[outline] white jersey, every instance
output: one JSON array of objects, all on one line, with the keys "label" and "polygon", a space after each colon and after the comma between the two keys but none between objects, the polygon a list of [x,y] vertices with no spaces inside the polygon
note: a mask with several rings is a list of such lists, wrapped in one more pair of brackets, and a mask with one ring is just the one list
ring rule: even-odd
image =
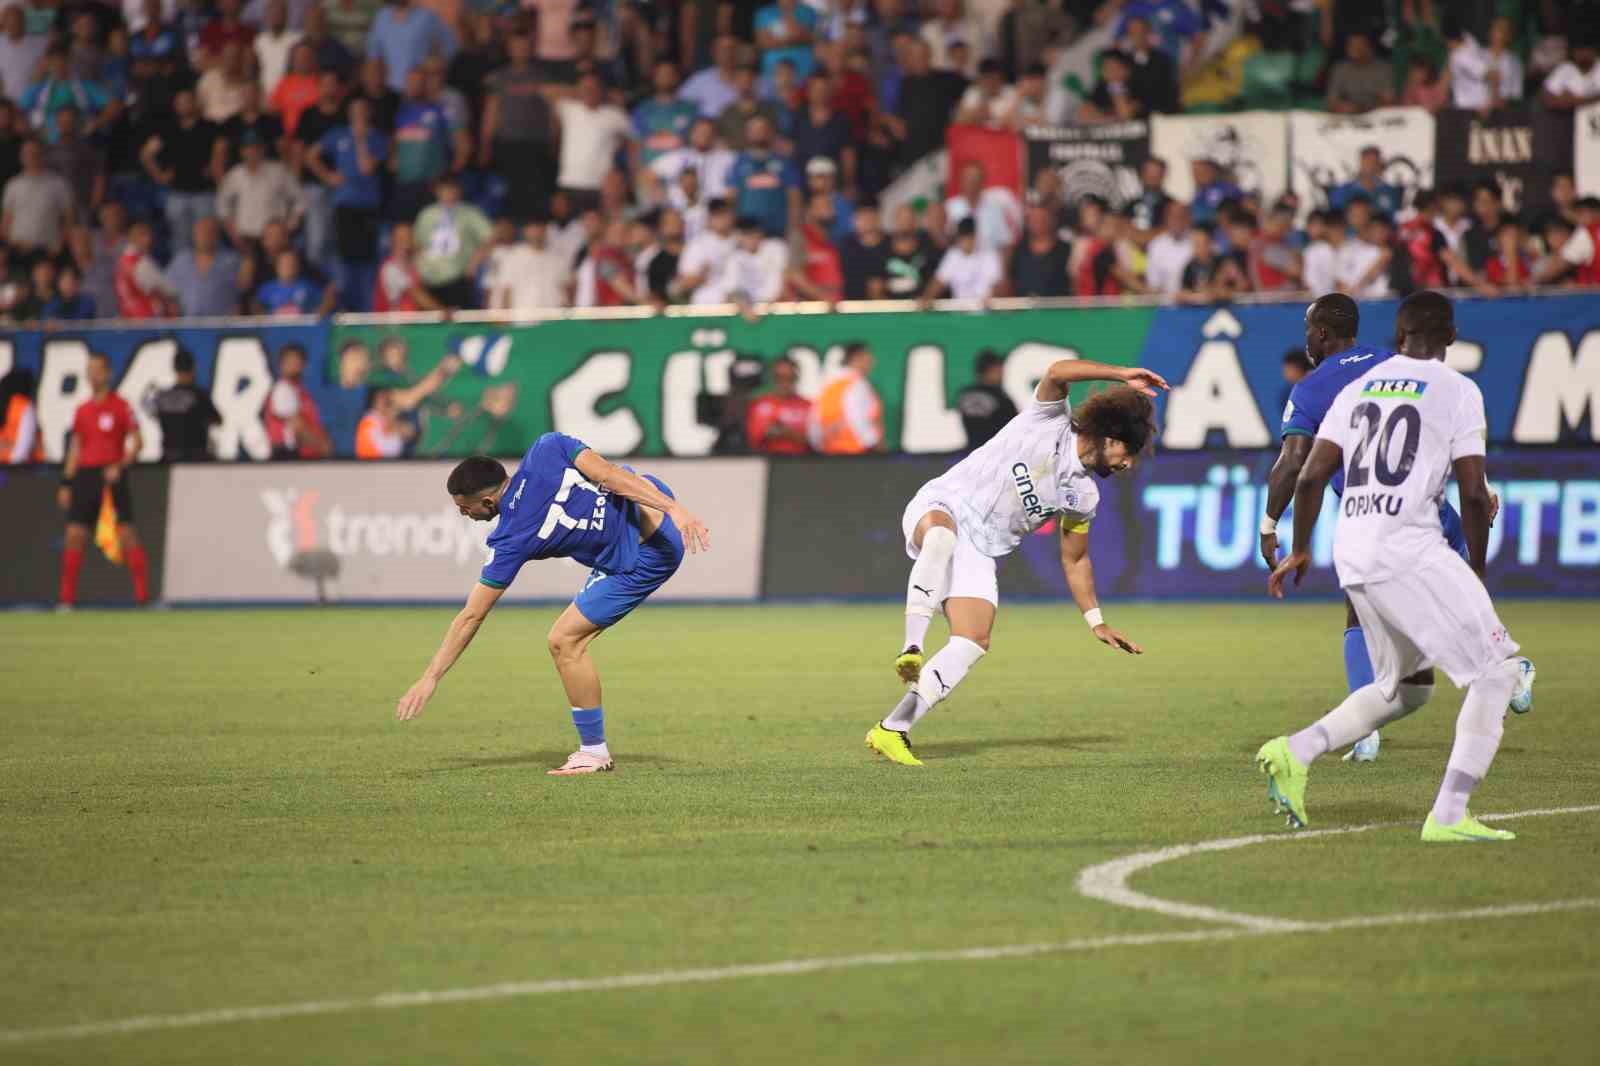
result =
[{"label": "white jersey", "polygon": [[1320,426],[1317,436],[1341,446],[1346,477],[1334,542],[1334,561],[1342,587],[1384,580],[1407,571],[1434,548],[1445,546],[1438,508],[1455,459],[1485,454],[1486,420],[1481,391],[1469,378],[1437,361],[1397,356],[1380,364],[1341,391]]},{"label": "white jersey", "polygon": [[927,484],[918,495],[936,497],[953,509],[959,532],[984,554],[996,558],[1013,552],[1026,536],[1057,515],[1069,531],[1085,531],[1099,504],[1099,491],[1092,475],[1079,460],[1067,399],[1043,403],[1036,396],[992,438],[945,473]]}]

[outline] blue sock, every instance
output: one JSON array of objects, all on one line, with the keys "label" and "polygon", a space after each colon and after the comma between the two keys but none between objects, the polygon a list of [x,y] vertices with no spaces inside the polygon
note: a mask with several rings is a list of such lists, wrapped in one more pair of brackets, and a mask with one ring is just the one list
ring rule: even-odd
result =
[{"label": "blue sock", "polygon": [[596,746],[605,744],[603,707],[597,706],[593,708],[572,708],[571,713],[573,722],[577,729],[580,737],[580,744],[584,746]]},{"label": "blue sock", "polygon": [[1349,691],[1353,692],[1374,682],[1375,676],[1361,628],[1352,627],[1345,630],[1343,645],[1345,666]]}]

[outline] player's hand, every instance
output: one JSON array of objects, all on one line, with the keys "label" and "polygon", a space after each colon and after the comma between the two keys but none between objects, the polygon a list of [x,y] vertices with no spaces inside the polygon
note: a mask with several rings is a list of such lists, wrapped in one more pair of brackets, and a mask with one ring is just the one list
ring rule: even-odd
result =
[{"label": "player's hand", "polygon": [[1500,495],[1490,490],[1490,502],[1489,525],[1493,526],[1500,510],[1501,502]]},{"label": "player's hand", "polygon": [[104,481],[108,484],[114,484],[119,481],[122,470],[118,464],[111,464],[103,468],[103,475]]},{"label": "player's hand", "polygon": [[667,513],[678,528],[689,551],[695,553],[710,550],[710,537],[708,528],[698,519],[681,506],[677,506]]},{"label": "player's hand", "polygon": [[1311,563],[1310,553],[1303,549],[1294,552],[1282,561],[1269,577],[1268,588],[1269,594],[1275,598],[1282,599],[1285,593],[1284,582],[1290,573],[1294,573],[1294,584],[1298,588]]},{"label": "player's hand", "polygon": [[413,684],[397,705],[396,718],[401,721],[407,721],[419,716],[436,689],[437,681],[424,676]]},{"label": "player's hand", "polygon": [[65,485],[58,488],[57,497],[57,502],[59,507],[62,511],[66,511],[70,509],[71,501],[71,489]]},{"label": "player's hand", "polygon": [[1168,382],[1159,374],[1147,369],[1134,367],[1125,369],[1122,373],[1121,380],[1136,390],[1149,397],[1156,397],[1160,391],[1169,389]]},{"label": "player's hand", "polygon": [[1092,629],[1093,635],[1104,644],[1127,653],[1137,655],[1142,654],[1142,648],[1120,633],[1103,623]]},{"label": "player's hand", "polygon": [[1267,567],[1275,568],[1278,562],[1279,540],[1276,533],[1260,534],[1260,550]]}]

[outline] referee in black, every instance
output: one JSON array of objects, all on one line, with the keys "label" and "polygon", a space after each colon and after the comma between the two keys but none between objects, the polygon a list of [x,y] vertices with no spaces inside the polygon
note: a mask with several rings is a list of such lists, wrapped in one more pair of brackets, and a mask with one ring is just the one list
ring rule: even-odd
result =
[{"label": "referee in black", "polygon": [[168,463],[206,461],[211,459],[210,428],[223,422],[208,393],[195,384],[195,361],[191,352],[180,347],[172,360],[177,384],[156,394],[152,406],[162,432],[163,461]]}]

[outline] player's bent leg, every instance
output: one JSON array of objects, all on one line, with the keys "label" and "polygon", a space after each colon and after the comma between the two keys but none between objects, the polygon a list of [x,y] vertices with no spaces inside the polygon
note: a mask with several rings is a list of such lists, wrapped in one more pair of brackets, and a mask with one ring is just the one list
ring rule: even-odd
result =
[{"label": "player's bent leg", "polygon": [[[1347,595],[1345,599],[1347,611],[1347,622],[1343,637],[1343,651],[1347,680],[1347,692],[1353,692],[1364,686],[1372,683],[1374,675],[1370,657],[1354,607]],[[1381,742],[1379,733],[1374,731],[1356,742],[1345,756],[1345,760],[1360,763],[1373,762],[1377,757]]]},{"label": "player's bent leg", "polygon": [[1514,833],[1492,829],[1472,818],[1468,809],[1468,799],[1491,766],[1502,737],[1505,710],[1519,681],[1522,659],[1514,656],[1495,664],[1470,683],[1457,721],[1455,738],[1441,787],[1423,828],[1422,839],[1428,842],[1467,842],[1515,839]]},{"label": "player's bent leg", "polygon": [[996,611],[995,603],[975,597],[951,597],[944,603],[952,633],[950,641],[926,663],[918,680],[883,721],[868,732],[867,743],[869,748],[902,765],[922,765],[911,752],[909,732],[933,707],[947,697],[988,650]]},{"label": "player's bent leg", "polygon": [[917,683],[925,657],[926,634],[933,616],[943,605],[951,577],[951,566],[957,542],[957,530],[954,518],[943,509],[931,508],[917,519],[909,539],[909,545],[916,553],[908,580],[905,615],[905,640],[895,663],[896,674],[907,684]]},{"label": "player's bent leg", "polygon": [[591,643],[606,628],[586,617],[576,602],[567,607],[551,628],[547,638],[549,651],[569,700],[573,722],[579,734],[580,746],[562,765],[548,771],[553,776],[570,776],[613,770],[614,764],[605,741],[603,709],[598,671],[588,650]]}]

